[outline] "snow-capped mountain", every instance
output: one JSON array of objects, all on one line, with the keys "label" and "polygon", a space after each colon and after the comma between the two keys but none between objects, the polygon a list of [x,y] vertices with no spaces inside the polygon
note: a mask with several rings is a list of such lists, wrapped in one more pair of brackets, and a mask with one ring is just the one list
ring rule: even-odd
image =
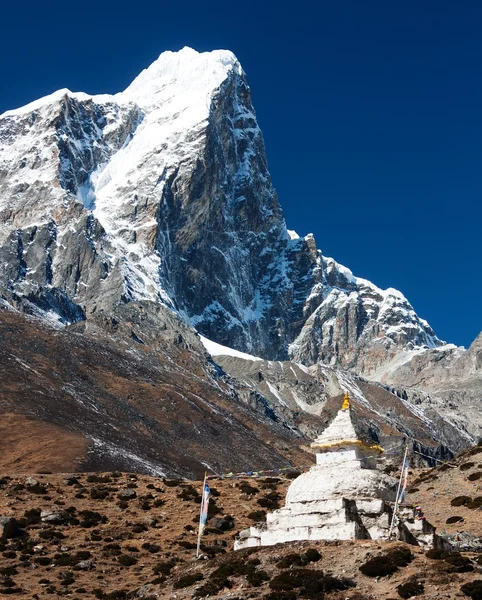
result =
[{"label": "snow-capped mountain", "polygon": [[0,289],[1,296],[27,310],[38,310],[70,323],[123,302],[147,299],[169,305],[211,340],[273,360],[293,357],[308,364],[320,361],[370,374],[403,351],[444,346],[426,322],[418,317],[402,294],[392,289],[384,291],[320,254],[313,236],[300,237],[287,229],[267,167],[263,138],[256,119],[245,74],[235,56],[227,51],[200,53],[186,47],[177,53],[165,52],[121,94],[95,96],[63,90],[0,116]]}]

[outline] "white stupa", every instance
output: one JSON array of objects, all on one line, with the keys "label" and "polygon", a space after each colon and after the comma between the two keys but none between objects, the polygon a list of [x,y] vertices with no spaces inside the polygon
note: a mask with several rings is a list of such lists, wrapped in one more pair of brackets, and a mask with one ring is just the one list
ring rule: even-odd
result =
[{"label": "white stupa", "polygon": [[[395,500],[397,481],[377,469],[377,456],[384,451],[378,446],[364,443],[358,437],[352,422],[349,398],[346,393],[342,407],[330,425],[311,445],[316,452],[316,464],[292,482],[287,493],[285,507],[268,514],[266,524],[242,531],[235,543],[235,550],[255,546],[263,546],[298,540],[339,540],[388,538],[392,512],[389,503]],[[397,527],[396,535],[407,541],[418,542],[407,538],[411,536],[406,528]]]}]

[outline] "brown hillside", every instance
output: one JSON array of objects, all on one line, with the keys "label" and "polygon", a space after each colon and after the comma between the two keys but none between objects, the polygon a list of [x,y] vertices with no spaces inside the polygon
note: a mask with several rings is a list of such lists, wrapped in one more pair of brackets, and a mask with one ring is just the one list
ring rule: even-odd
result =
[{"label": "brown hillside", "polygon": [[0,469],[17,472],[118,469],[174,476],[201,477],[207,463],[215,471],[224,471],[268,468],[306,462],[306,457],[297,447],[304,439],[241,397],[210,361],[195,334],[166,311],[164,328],[159,325],[159,313],[155,322],[148,308],[129,305],[118,309],[125,312],[122,324],[114,318],[104,319],[103,328],[83,323],[58,330],[18,312],[0,310],[0,426],[5,434],[0,439]]},{"label": "brown hillside", "polygon": [[[387,600],[401,597],[396,588],[405,584],[424,586],[420,599],[452,599],[464,597],[460,590],[462,584],[481,578],[477,555],[469,554],[450,562],[428,558],[417,547],[368,541],[325,543],[300,542],[238,553],[232,551],[234,534],[259,518],[267,497],[282,503],[288,482],[277,478],[212,480],[213,496],[210,504],[212,516],[203,539],[201,560],[195,558],[196,531],[199,511],[200,482],[185,482],[122,473],[49,475],[5,477],[0,478],[0,515],[16,518],[23,528],[22,536],[1,542],[0,598],[50,599],[66,596],[73,599],[174,598],[181,600],[206,597],[237,599],[291,600],[299,598],[338,600]],[[390,576],[377,574],[381,563],[380,556],[392,556],[389,551],[402,546],[414,553],[411,562],[402,561]],[[359,569],[373,558],[371,577]]]}]

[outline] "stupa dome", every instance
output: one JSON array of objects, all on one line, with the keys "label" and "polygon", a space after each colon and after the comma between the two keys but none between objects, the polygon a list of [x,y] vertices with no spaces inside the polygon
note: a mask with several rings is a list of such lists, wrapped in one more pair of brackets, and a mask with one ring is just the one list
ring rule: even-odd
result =
[{"label": "stupa dome", "polygon": [[378,498],[388,501],[394,501],[396,493],[396,480],[376,470],[359,468],[347,462],[347,469],[340,465],[334,466],[333,470],[327,471],[326,466],[315,466],[295,479],[289,487],[286,498],[286,507],[293,504],[311,502],[342,497],[347,498]]}]

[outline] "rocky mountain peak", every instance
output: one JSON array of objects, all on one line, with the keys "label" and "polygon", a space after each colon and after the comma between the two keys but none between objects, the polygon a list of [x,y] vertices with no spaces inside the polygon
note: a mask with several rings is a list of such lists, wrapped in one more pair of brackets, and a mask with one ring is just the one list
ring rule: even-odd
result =
[{"label": "rocky mountain peak", "polygon": [[312,235],[301,237],[287,230],[268,169],[263,137],[257,121],[246,76],[233,53],[223,50],[201,53],[186,47],[178,52],[164,52],[120,94],[92,96],[62,90],[0,118],[0,219],[2,223],[0,289],[2,296],[18,305],[53,313],[67,323],[130,301],[155,301],[169,306],[211,340],[270,359],[285,359],[292,356],[306,364],[322,361],[370,374],[404,350],[443,346],[427,323],[419,318],[403,295],[392,289],[384,291],[321,254]]}]

